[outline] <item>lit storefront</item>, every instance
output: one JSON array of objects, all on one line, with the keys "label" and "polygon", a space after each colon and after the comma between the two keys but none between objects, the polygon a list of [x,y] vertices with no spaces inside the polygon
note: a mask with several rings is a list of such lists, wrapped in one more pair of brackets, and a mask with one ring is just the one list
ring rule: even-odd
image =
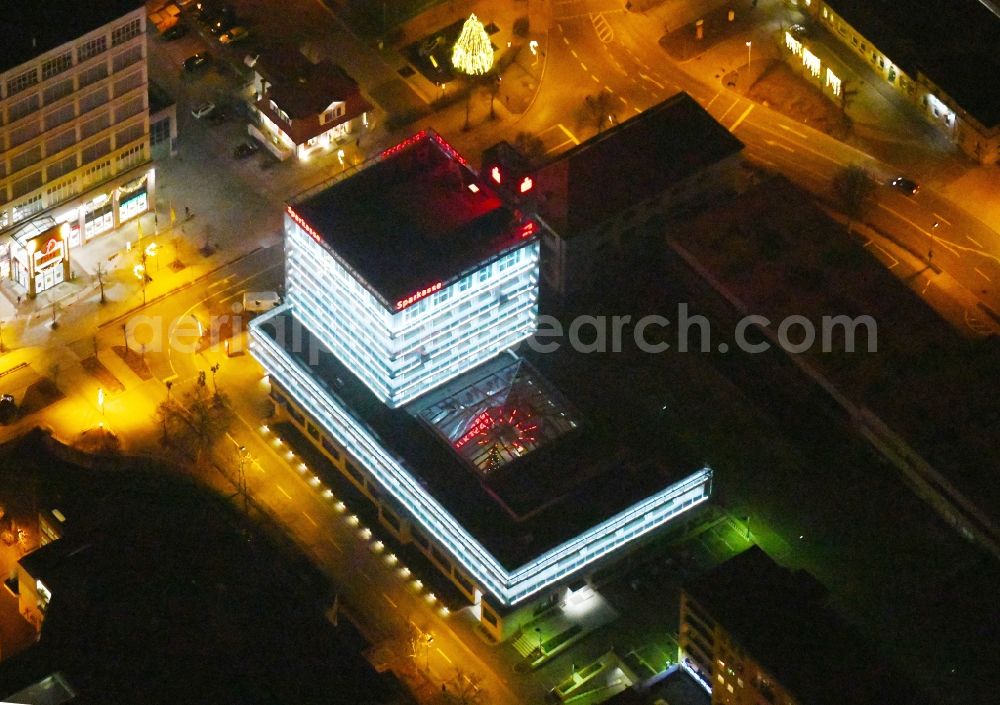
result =
[{"label": "lit storefront", "polygon": [[12,237],[9,251],[10,255],[9,266],[13,280],[25,288],[29,296],[33,297],[40,292],[50,289],[69,278],[70,273],[69,236],[70,226],[66,223],[57,223],[53,218],[46,216],[26,225]]},{"label": "lit storefront", "polygon": [[[68,203],[37,217],[0,243],[0,275],[24,287],[27,296],[31,297],[70,278],[70,252],[84,245],[97,236],[110,232],[125,223],[149,211],[154,203],[155,171],[150,168],[126,181],[107,185],[96,194],[88,194],[85,200]],[[59,253],[51,252],[37,262],[29,257],[33,247],[29,244],[39,233],[57,229],[59,236],[55,246]],[[62,274],[55,271],[53,263],[58,260],[64,263]]]}]

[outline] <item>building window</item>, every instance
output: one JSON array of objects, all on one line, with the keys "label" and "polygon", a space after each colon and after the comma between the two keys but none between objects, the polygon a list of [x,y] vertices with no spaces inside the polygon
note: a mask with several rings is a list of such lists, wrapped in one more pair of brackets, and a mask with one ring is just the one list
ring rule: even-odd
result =
[{"label": "building window", "polygon": [[[13,183],[12,190],[12,195],[14,199],[25,195],[41,187],[42,183],[42,172],[39,170]],[[41,206],[41,194],[37,194],[39,208],[35,210],[40,210]],[[30,201],[22,206],[22,210],[28,207]]]},{"label": "building window", "polygon": [[320,116],[320,124],[326,124],[334,121],[338,118],[344,115],[344,108],[343,104],[339,104],[324,112]]},{"label": "building window", "polygon": [[15,173],[27,167],[37,163],[41,160],[41,145],[36,145],[33,147],[25,150],[14,156],[11,160],[11,172]]},{"label": "building window", "polygon": [[119,53],[113,57],[112,63],[114,72],[118,72],[142,59],[143,49],[142,45],[135,45]]},{"label": "building window", "polygon": [[122,172],[140,164],[144,161],[144,145],[139,144],[118,155],[117,160],[117,171]]},{"label": "building window", "polygon": [[66,157],[53,164],[49,165],[46,170],[47,179],[55,179],[60,177],[73,171],[77,168],[77,154],[71,154]]},{"label": "building window", "polygon": [[458,289],[460,292],[470,290],[472,283],[472,276],[470,275],[464,278],[459,282]]},{"label": "building window", "polygon": [[7,80],[7,98],[26,89],[38,83],[38,73],[36,68],[32,68]]},{"label": "building window", "polygon": [[131,90],[144,84],[142,69],[134,71],[122,79],[115,81],[114,86],[114,93],[115,97],[119,97]]},{"label": "building window", "polygon": [[13,122],[22,118],[38,110],[40,106],[39,93],[35,93],[14,104],[9,108],[8,115],[8,121]]},{"label": "building window", "polygon": [[[28,199],[21,204],[13,207],[12,222],[17,222],[27,218],[42,210],[43,206],[41,193],[36,195]],[[39,175],[39,183],[40,181],[40,173]]]},{"label": "building window", "polygon": [[70,102],[45,114],[44,121],[46,131],[73,120],[76,114],[76,106]]},{"label": "building window", "polygon": [[81,89],[105,78],[109,75],[107,63],[101,62],[85,70],[78,74],[79,86]]},{"label": "building window", "polygon": [[345,465],[347,471],[350,476],[359,484],[363,486],[364,484],[364,477],[360,471],[352,462],[348,460]]},{"label": "building window", "polygon": [[107,43],[106,36],[102,36],[89,40],[78,46],[77,51],[78,62],[82,62],[107,50]]},{"label": "building window", "polygon": [[80,129],[81,139],[85,139],[95,135],[107,128],[110,124],[110,119],[107,111],[105,109],[83,124]]},{"label": "building window", "polygon": [[53,103],[62,98],[72,93],[74,89],[72,78],[67,78],[48,86],[44,90],[44,101],[46,105]]},{"label": "building window", "polygon": [[340,453],[338,449],[329,439],[324,436],[321,443],[323,448],[330,456],[336,460],[340,460]]},{"label": "building window", "polygon": [[112,32],[112,45],[116,46],[125,42],[139,35],[141,30],[141,21],[138,17],[116,28]]},{"label": "building window", "polygon": [[138,95],[129,100],[124,104],[115,108],[115,123],[121,122],[128,118],[138,114],[145,110],[145,95]]},{"label": "building window", "polygon": [[169,117],[168,117],[150,125],[150,134],[151,144],[156,145],[161,143],[170,139],[170,128],[171,122]]},{"label": "building window", "polygon": [[81,116],[88,112],[106,104],[108,100],[107,87],[102,87],[84,96],[79,99],[80,111]]},{"label": "building window", "polygon": [[111,152],[111,137],[107,137],[85,148],[82,153],[83,163],[88,163],[97,160]]},{"label": "building window", "polygon": [[488,610],[484,607],[481,611],[484,620],[489,624],[494,627],[498,627],[498,619],[492,612]]},{"label": "building window", "polygon": [[42,65],[42,80],[46,80],[68,69],[72,66],[72,56],[70,52],[67,52],[62,55],[46,61]]},{"label": "building window", "polygon": [[131,143],[143,138],[145,135],[145,127],[143,122],[138,122],[115,132],[115,148],[120,149]]}]

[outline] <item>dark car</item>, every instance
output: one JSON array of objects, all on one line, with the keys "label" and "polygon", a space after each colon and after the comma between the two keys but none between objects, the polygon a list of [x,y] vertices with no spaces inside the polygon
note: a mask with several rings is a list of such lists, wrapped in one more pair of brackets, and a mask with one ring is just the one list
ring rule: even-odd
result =
[{"label": "dark car", "polygon": [[192,72],[207,67],[211,62],[211,55],[206,52],[199,52],[185,59],[183,63],[183,69],[188,72]]},{"label": "dark car", "polygon": [[165,40],[170,41],[178,39],[186,35],[188,31],[186,26],[178,22],[163,32],[161,36]]},{"label": "dark car", "polygon": [[913,195],[917,194],[920,188],[919,184],[912,180],[902,176],[897,176],[890,181],[890,186],[900,191],[909,195]]},{"label": "dark car", "polygon": [[228,120],[228,113],[223,108],[217,108],[208,114],[207,118],[206,118],[210,125],[219,125]]},{"label": "dark car", "polygon": [[18,413],[17,406],[12,395],[3,393],[0,397],[0,424],[6,425],[16,420]]},{"label": "dark car", "polygon": [[233,151],[234,158],[241,159],[249,157],[259,151],[259,145],[254,141],[250,141],[248,140],[236,146]]}]

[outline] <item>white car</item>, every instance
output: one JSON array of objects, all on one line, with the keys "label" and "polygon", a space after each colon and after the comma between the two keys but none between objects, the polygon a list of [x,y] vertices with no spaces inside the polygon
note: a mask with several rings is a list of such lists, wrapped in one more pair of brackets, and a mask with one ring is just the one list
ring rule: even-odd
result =
[{"label": "white car", "polygon": [[206,102],[192,107],[191,113],[195,118],[199,119],[212,113],[215,108],[215,104],[211,102]]},{"label": "white car", "polygon": [[240,26],[236,26],[231,28],[219,37],[219,42],[224,45],[235,43],[248,37],[249,33],[245,27]]}]

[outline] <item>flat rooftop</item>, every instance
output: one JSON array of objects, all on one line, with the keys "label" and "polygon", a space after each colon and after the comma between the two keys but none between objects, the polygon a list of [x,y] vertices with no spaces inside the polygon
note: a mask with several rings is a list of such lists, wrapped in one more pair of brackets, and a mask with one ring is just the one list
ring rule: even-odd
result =
[{"label": "flat rooftop", "polygon": [[[318,363],[308,367],[333,397],[338,398],[424,486],[502,565],[510,571],[639,501],[703,468],[703,463],[684,450],[683,438],[690,438],[690,428],[677,429],[659,412],[665,393],[653,368],[655,356],[577,354],[567,345],[544,356],[526,349],[520,358],[506,352],[401,409],[389,409],[304,327],[300,353],[290,352],[305,364],[311,349],[319,350]],[[455,446],[484,410],[493,410],[499,420],[519,408],[535,419],[534,442],[522,452],[501,451],[506,456],[485,470]],[[472,400],[463,421],[438,429],[430,422],[445,401],[461,399],[475,389],[507,393],[513,405]],[[291,314],[285,311],[263,325],[261,331],[273,336],[275,330],[292,330]],[[510,449],[526,442],[510,422],[504,447]],[[526,393],[535,386],[544,386],[540,394]],[[505,439],[504,434],[476,438]],[[477,456],[484,449],[476,443]]]},{"label": "flat rooftop", "polygon": [[348,179],[341,180],[320,191],[311,190],[292,200],[291,207],[315,229],[326,244],[390,306],[412,293],[440,283],[445,285],[521,242],[522,215],[503,204],[497,195],[442,138],[432,131],[424,131],[388,151]]},{"label": "flat rooftop", "polygon": [[[618,124],[552,159],[538,168],[539,189],[544,191],[550,178],[565,179],[565,212],[560,215],[567,229],[558,233],[565,239],[586,231],[678,183],[709,166],[742,150],[743,144],[686,93],[680,93],[640,114]],[[558,232],[560,222],[552,223]]]},{"label": "flat rooftop", "polygon": [[5,72],[67,42],[72,41],[145,5],[139,0],[1,0],[0,5],[0,36],[3,40],[0,44],[0,72]]},{"label": "flat rooftop", "polygon": [[949,2],[928,2],[924,0],[826,0],[832,9],[915,79],[921,71],[987,128],[1000,125],[1000,92],[995,87],[1000,71],[1000,17],[978,0],[953,0]]},{"label": "flat rooftop", "polygon": [[923,703],[915,691],[866,644],[866,639],[824,605],[825,591],[808,573],[791,571],[777,564],[758,547],[753,546],[683,588],[756,660],[801,702],[811,705],[881,705],[887,702]]}]

